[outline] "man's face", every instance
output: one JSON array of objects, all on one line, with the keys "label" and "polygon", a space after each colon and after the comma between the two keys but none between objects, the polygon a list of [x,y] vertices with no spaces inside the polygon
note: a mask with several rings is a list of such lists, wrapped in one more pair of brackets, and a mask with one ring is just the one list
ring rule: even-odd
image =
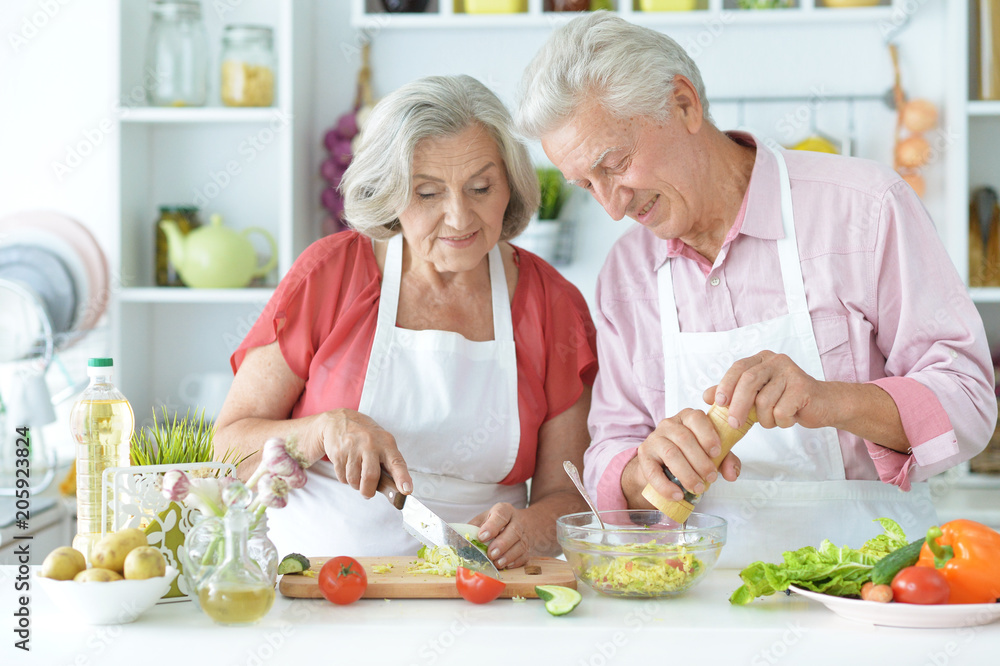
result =
[{"label": "man's face", "polygon": [[[594,101],[583,103],[566,124],[540,138],[546,154],[568,181],[589,191],[614,220],[627,216],[648,228],[660,238],[681,238],[696,231],[695,226],[700,214],[701,200],[696,195],[698,148],[695,136],[700,125],[700,108],[672,105],[669,118],[662,122],[646,117],[615,118]],[[691,119],[696,111],[699,118]]]}]

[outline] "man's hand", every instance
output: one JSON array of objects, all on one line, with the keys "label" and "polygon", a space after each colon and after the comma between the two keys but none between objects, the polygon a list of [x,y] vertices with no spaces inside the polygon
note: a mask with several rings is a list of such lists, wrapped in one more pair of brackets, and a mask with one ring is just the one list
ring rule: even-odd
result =
[{"label": "man's hand", "polygon": [[707,389],[703,396],[706,401],[728,407],[730,425],[735,428],[746,421],[751,407],[756,407],[758,423],[765,428],[786,428],[797,424],[807,428],[817,428],[830,425],[835,421],[834,410],[836,401],[831,400],[831,390],[828,383],[813,378],[796,365],[788,356],[765,350],[753,356],[736,361],[724,375],[717,386]]},{"label": "man's hand", "polygon": [[[629,506],[633,508],[649,508],[649,503],[640,495],[647,482],[663,497],[676,500],[683,499],[684,488],[699,495],[721,474],[727,481],[735,481],[739,474],[740,460],[731,453],[724,458],[718,471],[711,460],[721,452],[721,440],[705,411],[686,409],[676,415],[662,420],[655,429],[638,448],[637,456],[623,469],[622,488]],[[669,480],[662,470],[665,465],[684,487],[680,488]]]}]

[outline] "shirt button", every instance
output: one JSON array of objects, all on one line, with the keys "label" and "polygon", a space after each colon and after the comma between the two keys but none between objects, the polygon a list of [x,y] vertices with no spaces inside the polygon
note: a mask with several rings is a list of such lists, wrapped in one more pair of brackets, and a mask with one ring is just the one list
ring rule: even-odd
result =
[{"label": "shirt button", "polygon": [[950,353],[953,359],[954,358],[958,358],[958,354],[955,350],[951,350]]},{"label": "shirt button", "polygon": [[710,284],[713,286],[718,286],[720,283],[720,279],[717,277],[715,277],[710,280]]}]

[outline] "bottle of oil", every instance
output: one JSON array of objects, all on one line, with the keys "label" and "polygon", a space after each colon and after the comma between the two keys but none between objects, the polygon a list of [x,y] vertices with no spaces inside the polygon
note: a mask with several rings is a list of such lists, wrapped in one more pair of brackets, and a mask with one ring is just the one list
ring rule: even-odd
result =
[{"label": "bottle of oil", "polygon": [[88,364],[89,385],[72,408],[70,419],[71,430],[77,446],[77,534],[73,541],[73,547],[80,551],[90,562],[90,549],[101,538],[102,530],[112,532],[113,518],[109,509],[105,525],[101,523],[102,477],[105,468],[129,465],[129,446],[134,426],[134,416],[130,403],[112,382],[113,360],[109,358],[90,358]]}]

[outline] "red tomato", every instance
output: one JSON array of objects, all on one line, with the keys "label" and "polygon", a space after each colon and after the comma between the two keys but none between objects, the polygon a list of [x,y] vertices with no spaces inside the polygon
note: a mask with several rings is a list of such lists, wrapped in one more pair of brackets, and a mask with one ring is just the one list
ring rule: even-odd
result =
[{"label": "red tomato", "polygon": [[337,604],[344,605],[352,603],[361,598],[367,587],[367,576],[365,570],[355,559],[345,556],[339,556],[328,560],[322,567],[318,576],[318,582],[321,593],[327,600]]},{"label": "red tomato", "polygon": [[894,601],[913,604],[942,604],[947,603],[950,595],[950,589],[947,581],[941,572],[934,568],[921,566],[911,566],[898,571],[891,584]]},{"label": "red tomato", "polygon": [[475,572],[461,566],[457,568],[456,585],[461,596],[468,601],[479,604],[487,603],[497,598],[506,587],[505,583],[479,572]]}]

